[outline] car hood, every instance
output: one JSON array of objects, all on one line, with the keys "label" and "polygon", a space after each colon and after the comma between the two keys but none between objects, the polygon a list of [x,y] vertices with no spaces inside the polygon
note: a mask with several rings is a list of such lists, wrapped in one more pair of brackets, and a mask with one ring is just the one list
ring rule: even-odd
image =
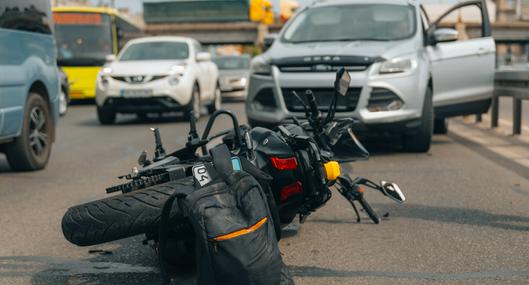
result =
[{"label": "car hood", "polygon": [[176,61],[175,59],[170,61],[116,61],[110,64],[110,66],[112,69],[112,74],[115,75],[159,75],[168,74],[172,66],[186,63],[185,60]]},{"label": "car hood", "polygon": [[280,58],[312,56],[360,56],[390,58],[394,56],[413,52],[418,50],[413,40],[403,40],[401,41],[364,41],[342,42],[301,43],[297,44],[278,42],[273,45],[266,53],[267,57],[275,59]]},{"label": "car hood", "polygon": [[222,77],[227,77],[231,78],[236,77],[248,77],[249,75],[249,70],[219,70],[219,76]]}]

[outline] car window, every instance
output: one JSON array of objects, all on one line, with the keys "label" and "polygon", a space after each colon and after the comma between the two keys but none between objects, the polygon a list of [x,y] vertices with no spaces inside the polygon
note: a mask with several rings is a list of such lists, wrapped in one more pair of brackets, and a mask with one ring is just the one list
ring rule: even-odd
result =
[{"label": "car window", "polygon": [[49,1],[35,0],[0,0],[0,28],[11,29],[29,32],[48,34],[52,34],[52,22]]},{"label": "car window", "polygon": [[183,42],[166,42],[161,41],[157,42],[146,42],[133,44],[127,47],[122,53],[118,60],[119,61],[126,61],[149,60],[170,60],[187,59],[189,56],[189,49],[187,43]]},{"label": "car window", "polygon": [[305,10],[295,17],[292,22],[285,30],[282,40],[286,42],[296,43],[309,42],[340,41],[369,40],[387,41],[404,39],[413,36],[416,30],[416,16],[414,7],[410,6],[383,4],[354,4],[352,5],[342,5],[317,7]]}]

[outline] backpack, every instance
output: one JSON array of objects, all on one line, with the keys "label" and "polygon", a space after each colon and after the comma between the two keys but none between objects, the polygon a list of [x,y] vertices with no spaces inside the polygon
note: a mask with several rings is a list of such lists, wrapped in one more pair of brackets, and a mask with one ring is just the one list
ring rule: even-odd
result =
[{"label": "backpack", "polygon": [[[195,234],[195,255],[198,277],[198,285],[264,285],[293,284],[281,257],[271,214],[266,195],[258,181],[251,175],[242,169],[240,159],[232,156],[226,145],[223,144],[211,149],[212,162],[205,162],[194,166],[192,171],[194,176],[195,187],[194,191],[181,192],[176,199],[181,215],[187,218],[192,227]],[[171,210],[164,207],[166,214]],[[172,203],[171,199],[166,203]],[[162,213],[162,225],[164,217]]]}]

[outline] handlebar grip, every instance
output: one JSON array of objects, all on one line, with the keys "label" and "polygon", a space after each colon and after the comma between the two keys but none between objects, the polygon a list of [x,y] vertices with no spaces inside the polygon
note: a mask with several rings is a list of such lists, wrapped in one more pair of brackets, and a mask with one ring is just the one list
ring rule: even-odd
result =
[{"label": "handlebar grip", "polygon": [[375,212],[368,203],[363,196],[359,198],[358,199],[358,200],[361,205],[371,219],[375,224],[379,224],[380,223],[380,219]]},{"label": "handlebar grip", "polygon": [[312,91],[308,90],[305,93],[308,102],[312,112],[313,116],[318,116],[319,114],[319,112],[315,97]]}]

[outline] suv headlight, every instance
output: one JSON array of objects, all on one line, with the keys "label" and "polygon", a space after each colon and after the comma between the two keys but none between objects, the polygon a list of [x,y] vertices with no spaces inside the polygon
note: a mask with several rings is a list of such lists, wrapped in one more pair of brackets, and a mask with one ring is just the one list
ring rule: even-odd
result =
[{"label": "suv headlight", "polygon": [[379,70],[379,74],[391,74],[407,72],[414,70],[417,66],[417,60],[413,58],[396,58],[394,59],[388,60],[382,63]]},{"label": "suv headlight", "polygon": [[108,66],[104,66],[100,71],[98,75],[100,79],[100,81],[104,87],[107,87],[109,83],[108,79],[110,76],[112,72],[112,68]]},{"label": "suv headlight", "polygon": [[186,69],[186,65],[184,64],[178,64],[170,67],[169,72],[169,84],[173,86],[178,84],[179,83],[181,78],[184,74]]},{"label": "suv headlight", "polygon": [[253,74],[264,75],[270,75],[271,73],[271,67],[270,63],[263,58],[261,57],[257,57],[252,60],[250,68],[250,72]]}]

